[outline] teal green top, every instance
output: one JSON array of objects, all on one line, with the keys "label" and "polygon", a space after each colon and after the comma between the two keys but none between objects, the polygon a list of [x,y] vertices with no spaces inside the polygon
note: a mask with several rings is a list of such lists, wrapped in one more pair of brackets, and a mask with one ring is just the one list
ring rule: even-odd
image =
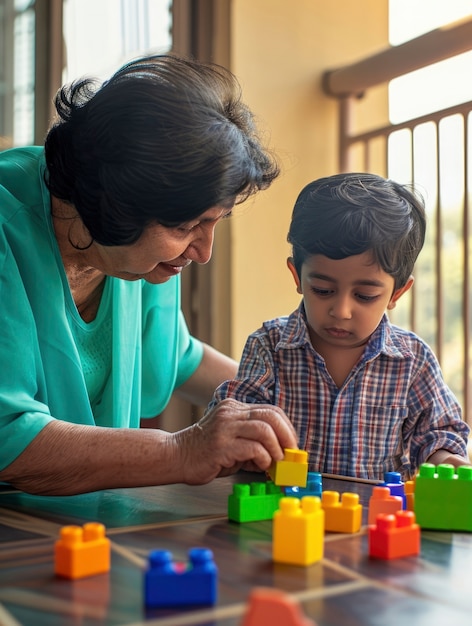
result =
[{"label": "teal green top", "polygon": [[139,427],[140,418],[156,416],[165,408],[174,389],[190,377],[201,362],[203,351],[202,343],[190,335],[180,308],[180,276],[159,285],[108,277],[96,318],[89,324],[82,320],[73,300],[53,230],[50,212],[50,195],[44,183],[45,162],[43,148],[29,147],[0,152],[0,459],[0,469],[9,465],[51,420],[58,419],[79,424],[113,427]]}]

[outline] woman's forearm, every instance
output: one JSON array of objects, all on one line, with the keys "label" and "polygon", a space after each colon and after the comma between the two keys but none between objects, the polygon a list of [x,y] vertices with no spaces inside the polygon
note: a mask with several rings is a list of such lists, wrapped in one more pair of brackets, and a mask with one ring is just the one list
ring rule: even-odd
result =
[{"label": "woman's forearm", "polygon": [[267,470],[273,460],[282,460],[285,448],[297,447],[297,437],[292,424],[280,408],[274,406],[246,404],[228,399],[222,401],[195,424],[174,434],[152,429],[114,429],[73,424],[57,420],[50,422],[16,459],[0,473],[0,481],[5,481],[26,492],[44,495],[68,495],[112,488],[138,487],[174,483],[203,484],[215,478],[235,471],[247,463],[261,470]]},{"label": "woman's forearm", "polygon": [[0,473],[0,480],[9,483],[24,491],[37,494],[66,495],[111,488],[122,488],[180,482],[182,478],[178,447],[172,434],[157,430],[140,429],[113,429],[71,424],[63,421],[53,421],[45,427],[19,457]]}]

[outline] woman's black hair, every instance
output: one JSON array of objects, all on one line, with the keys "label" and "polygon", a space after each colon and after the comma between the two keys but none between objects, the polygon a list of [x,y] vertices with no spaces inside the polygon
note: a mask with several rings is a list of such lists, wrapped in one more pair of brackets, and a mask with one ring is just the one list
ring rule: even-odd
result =
[{"label": "woman's black hair", "polygon": [[105,245],[121,245],[134,243],[151,222],[172,226],[193,220],[213,206],[230,206],[269,186],[279,173],[277,161],[262,145],[257,133],[252,113],[241,100],[240,86],[234,76],[223,67],[170,55],[156,55],[137,59],[125,65],[103,84],[92,78],[83,78],[61,88],[55,97],[57,119],[48,132],[45,143],[46,183],[52,195],[74,206],[95,242]]}]

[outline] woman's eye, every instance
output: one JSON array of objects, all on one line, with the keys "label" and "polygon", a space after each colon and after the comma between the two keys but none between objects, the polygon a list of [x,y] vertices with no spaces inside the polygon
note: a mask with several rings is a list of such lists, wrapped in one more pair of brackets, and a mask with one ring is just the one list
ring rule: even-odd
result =
[{"label": "woman's eye", "polygon": [[199,224],[188,225],[182,225],[178,227],[178,230],[184,233],[188,233],[195,229],[198,225]]}]

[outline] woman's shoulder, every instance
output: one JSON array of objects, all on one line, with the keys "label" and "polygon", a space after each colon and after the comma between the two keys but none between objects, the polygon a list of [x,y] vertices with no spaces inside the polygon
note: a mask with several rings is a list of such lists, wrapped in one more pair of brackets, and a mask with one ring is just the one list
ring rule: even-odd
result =
[{"label": "woman's shoulder", "polygon": [[[11,148],[0,152],[0,184],[4,185],[6,183],[13,181],[17,178],[24,180],[25,176],[37,175],[38,164],[43,160],[44,148],[39,146],[27,146],[25,147]],[[8,179],[6,176],[8,173]]]},{"label": "woman's shoulder", "polygon": [[0,152],[0,212],[3,217],[10,215],[11,211],[24,206],[42,206],[44,186],[43,176],[44,170],[44,151],[41,147],[15,148]]}]

